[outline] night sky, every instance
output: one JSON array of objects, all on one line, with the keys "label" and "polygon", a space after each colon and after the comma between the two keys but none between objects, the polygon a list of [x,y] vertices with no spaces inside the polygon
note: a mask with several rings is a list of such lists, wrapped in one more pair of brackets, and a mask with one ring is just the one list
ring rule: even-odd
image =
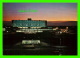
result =
[{"label": "night sky", "polygon": [[[77,3],[3,3],[3,21],[19,20],[27,20],[27,18],[32,18],[32,20],[40,20],[55,21],[77,21]],[[20,10],[37,10],[37,12],[17,12]]]}]

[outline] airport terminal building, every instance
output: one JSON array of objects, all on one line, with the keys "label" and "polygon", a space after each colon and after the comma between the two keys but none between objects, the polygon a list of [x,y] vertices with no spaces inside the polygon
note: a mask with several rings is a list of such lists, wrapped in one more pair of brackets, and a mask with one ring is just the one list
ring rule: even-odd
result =
[{"label": "airport terminal building", "polygon": [[35,27],[46,27],[47,25],[47,21],[43,20],[31,20],[31,18],[28,18],[28,20],[12,20],[13,26],[14,27],[26,27],[30,28]]},{"label": "airport terminal building", "polygon": [[27,19],[29,20],[12,20],[12,26],[14,27],[18,27],[19,29],[15,31],[18,32],[31,33],[43,32],[45,29],[42,29],[48,26],[47,25],[47,21],[45,20],[33,20],[30,18]]}]

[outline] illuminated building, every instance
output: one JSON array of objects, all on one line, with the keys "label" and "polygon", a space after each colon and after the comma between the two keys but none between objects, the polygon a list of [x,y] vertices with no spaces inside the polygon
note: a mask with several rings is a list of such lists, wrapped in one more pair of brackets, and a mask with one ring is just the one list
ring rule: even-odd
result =
[{"label": "illuminated building", "polygon": [[47,25],[47,21],[43,20],[31,20],[31,18],[28,18],[28,20],[12,20],[13,26],[14,27],[20,27],[25,28],[30,27],[28,28],[33,28],[46,27]]},{"label": "illuminated building", "polygon": [[40,40],[22,40],[22,44],[40,44]]},{"label": "illuminated building", "polygon": [[15,31],[18,32],[31,33],[44,32],[42,31],[48,30],[50,29],[41,29],[47,27],[47,21],[43,20],[31,20],[31,18],[28,18],[28,20],[12,20],[12,26],[14,27],[18,27],[19,29]]}]

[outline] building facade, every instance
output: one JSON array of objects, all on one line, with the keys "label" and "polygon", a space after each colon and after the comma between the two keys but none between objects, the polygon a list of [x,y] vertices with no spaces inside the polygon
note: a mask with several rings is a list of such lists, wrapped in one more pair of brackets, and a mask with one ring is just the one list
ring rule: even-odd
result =
[{"label": "building facade", "polygon": [[18,27],[19,29],[15,31],[18,32],[31,33],[43,32],[45,30],[41,28],[45,27],[43,28],[47,27],[47,21],[45,20],[31,20],[31,18],[28,18],[28,20],[12,20],[12,26],[14,27]]},{"label": "building facade", "polygon": [[13,22],[12,26],[15,27],[32,27],[30,28],[35,27],[46,27],[47,25],[47,21],[43,20],[31,20],[31,18],[28,18],[28,20],[12,20],[12,24]]}]

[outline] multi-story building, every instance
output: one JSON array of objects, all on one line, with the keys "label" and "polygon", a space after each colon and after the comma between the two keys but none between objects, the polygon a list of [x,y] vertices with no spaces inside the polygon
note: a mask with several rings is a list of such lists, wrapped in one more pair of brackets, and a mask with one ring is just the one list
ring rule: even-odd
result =
[{"label": "multi-story building", "polygon": [[42,32],[46,29],[41,29],[47,27],[47,21],[45,20],[31,20],[31,18],[28,18],[28,20],[12,20],[12,26],[14,27],[18,27],[19,29],[15,31],[18,32],[31,33]]}]

